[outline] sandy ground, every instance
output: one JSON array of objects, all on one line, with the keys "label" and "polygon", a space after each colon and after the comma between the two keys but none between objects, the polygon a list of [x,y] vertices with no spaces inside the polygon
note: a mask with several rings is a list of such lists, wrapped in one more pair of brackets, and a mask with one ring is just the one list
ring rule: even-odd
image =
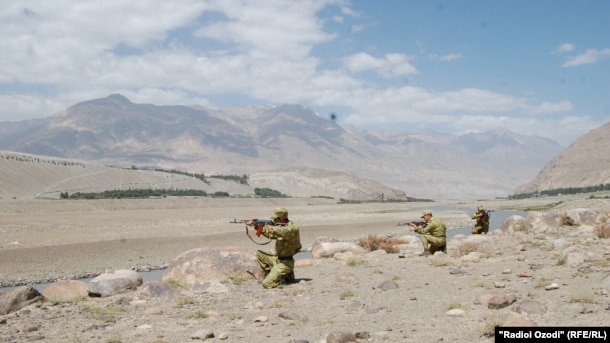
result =
[{"label": "sandy ground", "polygon": [[[38,304],[25,313],[7,315],[0,323],[0,342],[35,340],[54,342],[190,342],[198,330],[212,330],[216,336],[209,341],[248,342],[322,342],[328,333],[343,330],[359,334],[358,342],[492,342],[485,334],[491,327],[515,315],[514,309],[489,310],[482,299],[495,292],[515,296],[518,300],[533,299],[547,307],[543,314],[519,315],[540,325],[610,326],[610,298],[599,282],[610,270],[608,240],[589,242],[601,260],[584,272],[557,264],[557,253],[491,234],[494,250],[490,257],[481,261],[467,262],[447,256],[421,257],[412,254],[400,259],[396,254],[373,255],[357,263],[324,259],[296,270],[300,283],[273,290],[264,290],[254,280],[236,286],[227,294],[184,294],[181,300],[169,302],[158,299],[141,300],[136,293],[126,295],[131,301],[111,323],[101,321],[85,309],[114,307],[120,299],[115,297],[87,300],[80,304]],[[268,217],[275,206],[286,206],[290,212],[290,218],[300,226],[302,242],[308,249],[320,235],[348,241],[369,234],[407,233],[406,227],[395,224],[418,218],[422,210],[430,208],[452,228],[470,225],[469,215],[480,202],[488,208],[520,207],[562,202],[555,209],[582,208],[610,211],[607,200],[590,200],[576,196],[519,201],[448,201],[432,203],[376,203],[341,205],[330,199],[241,199],[179,198],[89,201],[59,200],[4,201],[0,205],[0,281],[3,286],[96,275],[106,270],[154,268],[162,267],[182,253],[193,248],[235,245],[256,249],[246,236],[244,225],[229,223],[235,219]],[[382,282],[394,282],[398,288],[383,290]],[[560,285],[558,290],[548,291],[543,287],[552,283]],[[456,316],[447,312],[451,310],[458,310]]]}]

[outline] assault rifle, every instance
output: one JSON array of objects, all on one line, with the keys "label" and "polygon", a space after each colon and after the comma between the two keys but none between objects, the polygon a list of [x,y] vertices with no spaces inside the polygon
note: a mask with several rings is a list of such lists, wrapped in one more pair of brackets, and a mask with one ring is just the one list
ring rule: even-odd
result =
[{"label": "assault rifle", "polygon": [[406,226],[412,224],[414,224],[416,226],[422,226],[426,225],[426,222],[424,221],[409,221],[411,222],[398,223],[397,226]]}]

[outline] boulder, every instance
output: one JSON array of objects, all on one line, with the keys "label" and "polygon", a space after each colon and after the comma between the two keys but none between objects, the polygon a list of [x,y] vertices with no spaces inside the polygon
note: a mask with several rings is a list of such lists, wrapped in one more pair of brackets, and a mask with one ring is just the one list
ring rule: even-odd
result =
[{"label": "boulder", "polygon": [[560,254],[559,260],[566,265],[571,267],[575,267],[580,265],[586,261],[588,261],[592,258],[592,254],[585,247],[578,245],[573,245],[565,248]]},{"label": "boulder", "polygon": [[101,274],[90,281],[87,286],[89,296],[94,297],[106,297],[122,293],[128,290],[134,290],[143,283],[142,277],[135,271],[126,269],[122,269],[112,272],[108,272]]},{"label": "boulder", "polygon": [[537,233],[544,233],[548,231],[552,228],[557,227],[561,225],[560,220],[561,216],[555,212],[529,212],[526,218],[526,224],[530,227]]},{"label": "boulder", "polygon": [[604,221],[607,221],[607,217],[603,214],[597,211],[592,210],[584,208],[577,208],[575,209],[571,209],[566,212],[566,215],[573,219],[575,225],[594,225]]},{"label": "boulder", "polygon": [[43,299],[43,296],[34,288],[30,286],[22,286],[14,289],[8,292],[0,293],[0,315],[5,315],[9,313],[14,312],[39,300]]},{"label": "boulder", "polygon": [[75,280],[61,280],[51,284],[43,290],[42,295],[47,299],[52,301],[65,302],[70,302],[80,300],[88,297],[88,287],[86,282]]},{"label": "boulder", "polygon": [[162,277],[163,281],[172,280],[192,290],[204,290],[213,285],[216,290],[218,290],[219,282],[229,279],[238,280],[244,280],[256,278],[261,280],[264,276],[263,272],[258,264],[255,252],[249,249],[233,246],[228,247],[216,248],[199,248],[190,250],[183,253],[174,259],[166,269]]},{"label": "boulder", "polygon": [[317,239],[316,243],[313,244],[312,249],[312,254],[313,258],[332,258],[335,254],[340,253],[350,252],[354,254],[366,254],[368,251],[359,245],[354,243],[337,241],[323,237]]},{"label": "boulder", "polygon": [[162,281],[151,281],[143,284],[140,290],[140,294],[147,297],[162,297],[172,299],[176,297],[181,292],[175,288],[171,286],[167,283]]},{"label": "boulder", "polygon": [[523,217],[516,215],[512,215],[505,220],[500,230],[505,234],[511,235],[517,232],[528,232],[528,225]]}]

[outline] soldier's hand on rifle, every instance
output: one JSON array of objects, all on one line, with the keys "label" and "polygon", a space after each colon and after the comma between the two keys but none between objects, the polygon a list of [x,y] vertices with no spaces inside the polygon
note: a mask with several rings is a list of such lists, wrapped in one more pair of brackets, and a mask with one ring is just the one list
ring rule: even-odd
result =
[{"label": "soldier's hand on rifle", "polygon": [[246,225],[249,226],[254,226],[255,222],[254,224],[254,220],[250,219],[246,221]]}]

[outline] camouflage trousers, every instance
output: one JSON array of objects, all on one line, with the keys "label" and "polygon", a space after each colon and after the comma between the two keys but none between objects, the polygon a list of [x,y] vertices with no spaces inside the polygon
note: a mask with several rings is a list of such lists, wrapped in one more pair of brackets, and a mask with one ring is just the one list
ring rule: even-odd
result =
[{"label": "camouflage trousers", "polygon": [[259,250],[258,249],[256,256],[258,263],[266,274],[266,276],[262,282],[262,286],[265,288],[274,288],[282,284],[284,277],[291,273],[294,268],[294,259],[279,259],[278,256]]},{"label": "camouflage trousers", "polygon": [[431,254],[433,254],[437,251],[442,251],[446,252],[446,238],[444,237],[438,237],[430,235],[424,235],[421,235],[422,245],[423,243],[424,250],[430,251]]},{"label": "camouflage trousers", "polygon": [[486,225],[480,226],[482,225],[478,225],[474,227],[473,228],[471,231],[472,234],[479,234],[488,233],[489,226],[484,226]]}]

